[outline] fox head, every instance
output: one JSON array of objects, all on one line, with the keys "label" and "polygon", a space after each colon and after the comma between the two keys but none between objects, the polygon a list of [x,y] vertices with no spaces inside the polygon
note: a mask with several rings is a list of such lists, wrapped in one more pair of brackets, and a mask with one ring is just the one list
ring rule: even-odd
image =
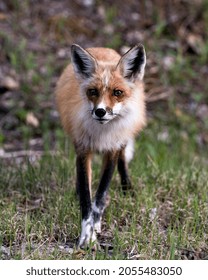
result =
[{"label": "fox head", "polygon": [[88,108],[88,112],[90,112],[93,119],[99,123],[105,124],[116,118],[123,116],[127,112],[126,105],[133,94],[134,90],[143,79],[146,61],[146,57],[144,47],[141,45],[137,45],[129,50],[121,58],[115,51],[115,59],[110,60],[100,59],[99,55],[95,51],[99,52],[99,48],[85,50],[79,46],[74,44],[71,48],[71,57],[74,71],[80,85],[81,93],[87,100]]}]

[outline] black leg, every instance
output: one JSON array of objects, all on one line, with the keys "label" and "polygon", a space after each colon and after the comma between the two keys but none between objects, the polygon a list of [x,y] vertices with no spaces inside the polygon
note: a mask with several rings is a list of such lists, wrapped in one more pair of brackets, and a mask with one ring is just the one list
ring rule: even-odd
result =
[{"label": "black leg", "polygon": [[83,247],[88,244],[90,240],[95,241],[96,237],[94,231],[93,217],[92,210],[91,202],[90,185],[91,177],[90,179],[91,173],[91,169],[90,164],[91,156],[88,152],[88,154],[78,155],[77,158],[76,162],[77,172],[77,184],[76,182],[77,192],[79,196],[81,209],[82,223],[82,227],[81,234],[79,242],[79,247]]},{"label": "black leg", "polygon": [[101,230],[101,219],[106,205],[106,201],[108,190],[113,174],[117,162],[118,156],[118,152],[110,152],[105,155],[103,167],[101,180],[97,191],[95,196],[95,200],[93,204],[94,229],[98,232],[102,231]]},{"label": "black leg", "polygon": [[128,172],[127,164],[125,158],[125,151],[126,150],[122,149],[119,154],[118,161],[118,171],[120,175],[121,181],[122,189],[124,193],[125,194],[127,190],[131,189],[131,182],[129,177]]},{"label": "black leg", "polygon": [[85,154],[84,156],[82,155],[77,156],[76,166],[77,170],[77,180],[76,184],[77,192],[79,196],[80,202],[81,211],[82,215],[82,219],[86,219],[88,218],[91,211],[91,198],[90,194],[89,177],[87,167],[88,155]]}]

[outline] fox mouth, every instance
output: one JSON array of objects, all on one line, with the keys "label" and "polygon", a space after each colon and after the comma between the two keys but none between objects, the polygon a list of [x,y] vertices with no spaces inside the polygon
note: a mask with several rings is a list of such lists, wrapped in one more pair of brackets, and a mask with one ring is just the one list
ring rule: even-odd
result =
[{"label": "fox mouth", "polygon": [[95,120],[102,124],[106,123],[111,120],[104,118],[96,118]]},{"label": "fox mouth", "polygon": [[113,120],[115,117],[120,116],[119,114],[114,114],[112,117],[108,118],[97,118],[93,117],[94,119],[95,120],[101,124],[105,124]]}]

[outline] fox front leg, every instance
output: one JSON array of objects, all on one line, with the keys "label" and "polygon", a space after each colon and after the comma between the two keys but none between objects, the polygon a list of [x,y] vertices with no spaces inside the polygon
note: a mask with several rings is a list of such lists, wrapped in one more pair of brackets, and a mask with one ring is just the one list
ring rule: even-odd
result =
[{"label": "fox front leg", "polygon": [[102,176],[95,196],[95,200],[92,207],[93,211],[94,223],[94,228],[97,233],[101,232],[101,221],[104,210],[106,206],[107,197],[108,193],[108,189],[110,184],[117,161],[118,156],[118,152],[109,152],[104,155],[104,159],[102,171]]},{"label": "fox front leg", "polygon": [[81,225],[81,235],[80,235],[78,247],[83,248],[87,246],[91,242],[95,242],[96,240],[96,235],[94,229],[94,221],[91,204],[91,155],[90,153],[86,153],[83,155],[77,155],[76,163],[77,173],[77,183],[76,181],[77,192],[79,196],[81,212],[81,216],[82,220]]}]

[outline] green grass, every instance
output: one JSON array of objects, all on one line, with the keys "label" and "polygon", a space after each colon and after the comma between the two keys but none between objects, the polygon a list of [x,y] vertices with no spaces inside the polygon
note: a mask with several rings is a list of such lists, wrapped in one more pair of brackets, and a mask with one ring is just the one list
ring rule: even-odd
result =
[{"label": "green grass", "polygon": [[[192,254],[196,258],[208,258],[207,237],[208,228],[207,219],[208,210],[207,205],[208,173],[203,163],[206,159],[202,157],[199,159],[194,139],[183,140],[173,128],[169,127],[166,139],[156,137],[160,131],[159,124],[149,122],[149,126],[141,135],[136,144],[135,158],[130,165],[130,172],[134,188],[132,192],[124,196],[120,187],[118,174],[115,173],[110,189],[111,202],[109,207],[105,211],[101,234],[98,238],[101,244],[101,249],[94,253],[89,250],[85,252],[76,252],[75,245],[80,232],[80,221],[79,206],[75,194],[75,169],[74,152],[70,143],[63,138],[63,134],[57,133],[57,144],[60,148],[55,156],[46,151],[42,158],[32,163],[28,159],[20,165],[15,165],[9,168],[2,164],[0,174],[0,211],[2,217],[0,223],[0,244],[9,251],[9,256],[2,253],[0,258],[25,259],[93,259],[172,259],[191,258]],[[100,157],[96,156],[94,160],[93,169],[94,173],[93,186],[94,192],[99,181]]]}]

